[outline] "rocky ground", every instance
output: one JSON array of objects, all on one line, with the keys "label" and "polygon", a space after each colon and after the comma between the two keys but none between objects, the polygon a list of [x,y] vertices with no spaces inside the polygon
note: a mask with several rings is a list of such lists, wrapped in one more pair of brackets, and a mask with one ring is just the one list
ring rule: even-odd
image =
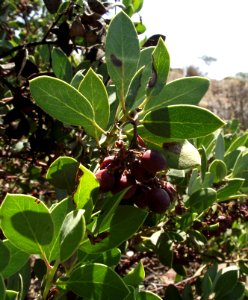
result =
[{"label": "rocky ground", "polygon": [[[248,106],[248,80],[240,78],[232,77],[228,77],[221,80],[210,80],[210,87],[208,91],[200,103],[200,105],[211,110],[211,111],[219,116],[225,120],[230,120],[234,118],[239,120],[242,128],[245,129],[248,127],[248,116],[247,112]],[[184,71],[181,69],[174,69],[170,71],[170,76],[169,80],[173,80],[179,78],[184,77]],[[198,75],[197,73],[192,75]]]}]

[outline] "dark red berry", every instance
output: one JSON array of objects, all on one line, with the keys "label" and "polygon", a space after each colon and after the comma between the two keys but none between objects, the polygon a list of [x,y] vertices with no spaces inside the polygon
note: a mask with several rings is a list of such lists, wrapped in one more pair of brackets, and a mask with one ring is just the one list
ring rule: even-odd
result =
[{"label": "dark red berry", "polygon": [[164,181],[162,183],[162,188],[169,194],[171,201],[175,199],[177,192],[173,185],[170,182]]},{"label": "dark red berry", "polygon": [[132,199],[134,203],[135,204],[140,208],[144,208],[148,206],[148,197],[147,199],[148,191],[150,190],[146,190],[142,188],[142,187],[138,185],[135,193],[132,198]]},{"label": "dark red berry", "polygon": [[160,152],[153,150],[149,150],[145,151],[141,158],[141,163],[142,167],[146,169],[148,171],[154,174],[156,174],[156,172],[160,171],[166,168],[166,162],[165,158]]},{"label": "dark red berry", "polygon": [[163,189],[159,188],[157,188],[150,190],[147,194],[148,201],[148,205],[150,210],[156,213],[163,213],[169,208],[170,204],[170,198],[167,192]]},{"label": "dark red berry", "polygon": [[115,183],[115,179],[114,175],[109,173],[107,169],[101,169],[103,170],[99,170],[95,175],[100,184],[100,189],[105,192],[109,191],[114,187]]},{"label": "dark red berry", "polygon": [[100,165],[100,169],[104,169],[106,168],[114,161],[115,157],[116,156],[108,156],[104,158],[104,159]]},{"label": "dark red berry", "polygon": [[134,179],[130,176],[125,174],[122,174],[119,180],[120,181],[117,181],[115,185],[111,190],[113,194],[115,194],[123,190],[128,187],[130,187],[128,191],[127,191],[123,197],[123,199],[130,199],[134,194],[136,190],[136,183]]},{"label": "dark red berry", "polygon": [[146,181],[154,177],[154,174],[151,173],[147,170],[137,161],[136,161],[132,164],[131,168],[131,172],[132,176],[134,176],[137,181],[142,182]]}]

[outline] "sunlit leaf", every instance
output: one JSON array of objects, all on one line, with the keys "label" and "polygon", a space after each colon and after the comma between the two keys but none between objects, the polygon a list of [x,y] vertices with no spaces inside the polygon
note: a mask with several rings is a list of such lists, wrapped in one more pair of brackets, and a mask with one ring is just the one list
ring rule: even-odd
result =
[{"label": "sunlit leaf", "polygon": [[43,202],[34,197],[26,195],[19,195],[7,194],[2,204],[0,212],[1,216],[1,226],[5,236],[15,246],[25,252],[32,254],[39,254],[44,255],[45,247],[52,241],[54,230],[54,226],[48,209]]},{"label": "sunlit leaf", "polygon": [[157,109],[162,108],[166,106],[178,104],[186,104],[197,105],[207,91],[209,87],[209,80],[205,78],[199,77],[188,77],[186,78],[181,78],[173,81],[165,85],[162,89],[160,93],[148,101],[145,107],[145,111],[149,112],[148,111]]},{"label": "sunlit leaf", "polygon": [[[104,131],[97,123],[91,103],[79,92],[74,88],[72,86],[61,80],[56,78],[45,76],[41,76],[35,78],[30,81],[30,89],[32,96],[38,105],[51,116],[66,124],[78,126],[82,126],[87,133],[97,139],[99,135]],[[97,128],[97,134],[95,133]]]},{"label": "sunlit leaf", "polygon": [[71,273],[68,281],[67,282],[67,287],[78,295],[84,298],[91,299],[102,299],[115,300],[117,299],[124,300],[129,293],[129,290],[119,275],[110,268],[106,266],[101,264],[96,263],[94,264],[89,264],[81,266],[77,268]]},{"label": "sunlit leaf", "polygon": [[178,139],[187,139],[194,138],[207,135],[212,132],[216,130],[220,127],[224,125],[224,122],[218,117],[206,109],[190,105],[173,105],[165,108],[149,112],[145,117],[142,122],[145,128],[154,134],[165,138]]},{"label": "sunlit leaf", "polygon": [[136,31],[132,22],[130,18],[122,11],[112,19],[109,27],[106,39],[106,61],[108,69],[109,74],[112,80],[115,84],[117,89],[118,97],[120,100],[125,98],[129,85],[135,73],[136,73],[140,54],[139,43]]},{"label": "sunlit leaf", "polygon": [[104,129],[107,127],[109,119],[109,104],[107,92],[105,87],[102,81],[99,77],[93,70],[94,69],[89,69],[85,76],[81,82],[78,89],[81,94],[91,103],[94,113],[95,120],[97,120],[98,125]]}]

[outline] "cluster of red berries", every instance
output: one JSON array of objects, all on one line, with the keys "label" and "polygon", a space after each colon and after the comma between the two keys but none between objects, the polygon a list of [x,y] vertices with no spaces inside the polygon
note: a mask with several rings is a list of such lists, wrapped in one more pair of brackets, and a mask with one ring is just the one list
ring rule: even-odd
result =
[{"label": "cluster of red berries", "polygon": [[159,179],[156,175],[157,172],[164,170],[167,166],[165,157],[160,152],[153,150],[145,150],[143,151],[131,149],[126,150],[123,146],[115,155],[105,157],[100,166],[100,170],[95,174],[100,184],[100,189],[104,192],[108,192],[110,191],[115,194],[129,187],[122,200],[129,200],[136,205],[141,208],[149,207],[150,210],[157,213],[162,213],[166,211],[170,205],[171,201],[174,197],[176,192],[173,186],[166,181]]}]

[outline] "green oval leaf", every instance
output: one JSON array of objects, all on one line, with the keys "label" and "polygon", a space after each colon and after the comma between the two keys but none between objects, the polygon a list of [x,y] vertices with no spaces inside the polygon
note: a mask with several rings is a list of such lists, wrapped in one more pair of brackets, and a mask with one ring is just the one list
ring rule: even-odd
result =
[{"label": "green oval leaf", "polygon": [[62,225],[65,219],[67,214],[71,211],[75,209],[75,206],[71,198],[66,198],[55,205],[51,207],[51,212],[50,210],[51,215],[54,225],[54,235],[53,239],[49,245],[45,247],[45,251],[49,262],[60,258],[60,234]]},{"label": "green oval leaf", "polygon": [[109,74],[112,80],[116,85],[118,97],[120,100],[125,98],[129,85],[133,77],[137,70],[140,52],[139,43],[136,31],[134,26],[131,20],[127,15],[127,14],[122,11],[112,19],[110,24],[106,38],[106,61]]},{"label": "green oval leaf", "polygon": [[160,235],[158,240],[156,244],[156,253],[158,256],[160,262],[166,266],[171,267],[172,267],[173,259],[173,242],[170,238],[167,233],[166,234],[165,232]]},{"label": "green oval leaf", "polygon": [[110,267],[116,266],[119,262],[121,258],[121,251],[117,248],[113,248],[109,250],[101,253],[92,254],[88,254],[80,250],[78,252],[78,262],[82,264],[89,263],[100,263],[106,265]]},{"label": "green oval leaf", "polygon": [[168,161],[168,165],[172,168],[179,169],[186,169],[195,167],[201,165],[201,159],[200,155],[198,151],[189,141],[185,140],[186,141],[178,142],[164,143],[163,146],[163,153]]},{"label": "green oval leaf", "polygon": [[170,105],[182,104],[186,104],[197,105],[207,91],[209,87],[209,80],[205,78],[199,77],[189,77],[185,78],[181,78],[173,81],[165,85],[159,94],[149,100],[144,109],[147,112],[151,110],[156,110],[164,107]]},{"label": "green oval leaf", "polygon": [[231,174],[233,178],[244,178],[245,180],[241,188],[241,191],[247,193],[248,191],[248,150],[241,151],[237,158],[233,168],[232,174]]},{"label": "green oval leaf", "polygon": [[224,125],[224,122],[219,118],[208,110],[206,109],[190,105],[173,105],[165,108],[149,112],[145,117],[142,122],[145,128],[149,131],[154,134],[165,138],[178,139],[189,139],[204,136],[216,130],[220,127]]},{"label": "green oval leaf", "polygon": [[77,71],[75,75],[73,77],[70,83],[70,85],[77,89],[79,88],[80,84],[82,81],[84,77],[83,70],[78,70],[80,71]]},{"label": "green oval leaf", "polygon": [[44,255],[45,246],[49,244],[53,238],[54,226],[48,209],[43,202],[34,197],[26,195],[18,195],[7,194],[2,204],[0,212],[1,226],[5,236],[15,246],[25,252],[32,254],[39,254]]},{"label": "green oval leaf", "polygon": [[84,208],[86,204],[87,206],[86,214],[86,218],[87,220],[87,216],[91,214],[91,211],[93,207],[93,203],[94,203],[99,191],[99,183],[96,178],[94,174],[92,172],[82,165],[81,164],[79,168],[78,181],[79,181],[78,185],[74,194],[74,201],[78,209],[79,208]]},{"label": "green oval leaf", "polygon": [[87,133],[96,139],[96,127],[99,132],[104,132],[102,128],[96,123],[93,108],[89,101],[79,92],[73,87],[67,83],[59,79],[51,77],[45,76],[41,76],[35,78],[30,81],[30,89],[32,96],[38,105],[51,116],[66,124],[78,126],[82,126]]},{"label": "green oval leaf", "polygon": [[227,183],[219,189],[217,191],[217,198],[218,202],[224,201],[230,199],[234,196],[235,198],[240,196],[237,195],[238,192],[241,188],[245,180],[246,179],[240,178],[233,178],[229,179],[228,179]]},{"label": "green oval leaf", "polygon": [[207,209],[213,205],[213,204],[217,199],[217,194],[215,190],[211,188],[202,188],[191,195],[185,203],[185,206],[189,208],[192,212],[193,211],[200,213],[206,209]]},{"label": "green oval leaf", "polygon": [[[230,270],[225,272],[218,278],[218,279],[214,287],[214,290],[216,294],[216,298],[224,297],[224,296],[229,294],[238,282],[238,271],[236,270]],[[228,285],[228,289],[226,288]]]},{"label": "green oval leaf", "polygon": [[65,189],[70,194],[75,190],[75,186],[76,176],[78,170],[79,164],[76,160],[70,157],[62,156],[58,158],[50,165],[50,166],[47,172],[46,177],[56,188]]},{"label": "green oval leaf", "polygon": [[182,299],[178,290],[174,285],[170,284],[166,289],[164,297],[164,299],[173,300],[171,299],[176,300],[182,300]]},{"label": "green oval leaf", "polygon": [[85,223],[83,215],[84,214],[84,210],[79,209],[81,210],[75,210],[67,214],[61,227],[60,236],[60,261],[62,262],[66,260],[76,251],[79,246],[80,243],[83,238],[85,231]]},{"label": "green oval leaf", "polygon": [[145,272],[144,267],[141,261],[140,261],[137,266],[128,273],[123,279],[123,280],[126,284],[137,288],[141,283],[144,280],[145,276]]},{"label": "green oval leaf", "polygon": [[216,159],[210,164],[209,168],[209,172],[213,174],[214,176],[214,182],[217,183],[223,180],[224,178],[227,174],[227,168],[225,162],[221,160]]},{"label": "green oval leaf", "polygon": [[129,294],[129,290],[119,275],[110,268],[104,265],[95,263],[96,264],[88,264],[80,267],[76,269],[72,272],[68,281],[67,282],[67,287],[78,295],[84,298],[98,300],[105,299],[112,300],[121,299],[119,300],[125,299],[128,294]]},{"label": "green oval leaf", "polygon": [[57,78],[58,78],[67,82],[70,82],[72,78],[72,68],[70,62],[68,58],[63,51],[58,48],[53,48],[51,56],[52,60],[52,68]]},{"label": "green oval leaf", "polygon": [[170,57],[164,42],[162,38],[160,36],[158,43],[153,52],[152,55],[153,62],[152,67],[152,75],[148,84],[147,94],[148,94],[150,98],[160,93],[166,83],[170,68]]},{"label": "green oval leaf", "polygon": [[[81,82],[78,89],[81,94],[90,102],[93,108],[94,112],[95,120],[97,120],[99,126],[103,128],[104,130],[107,127],[109,119],[110,110],[107,91],[102,81],[96,73],[90,68],[89,70]],[[96,135],[98,134],[96,131]]]},{"label": "green oval leaf", "polygon": [[3,277],[6,278],[7,278],[14,274],[22,268],[27,262],[29,258],[29,254],[26,253],[17,248],[12,244],[11,244],[9,240],[4,240],[3,242],[4,244],[8,249],[10,253],[10,259],[7,266],[6,267],[2,272]]},{"label": "green oval leaf", "polygon": [[132,236],[139,228],[143,223],[148,213],[144,210],[131,206],[119,206],[114,213],[105,223],[101,228],[101,232],[106,234],[106,236],[98,241],[91,243],[89,239],[83,242],[80,248],[83,251],[87,253],[100,253],[108,250],[118,246]]}]

